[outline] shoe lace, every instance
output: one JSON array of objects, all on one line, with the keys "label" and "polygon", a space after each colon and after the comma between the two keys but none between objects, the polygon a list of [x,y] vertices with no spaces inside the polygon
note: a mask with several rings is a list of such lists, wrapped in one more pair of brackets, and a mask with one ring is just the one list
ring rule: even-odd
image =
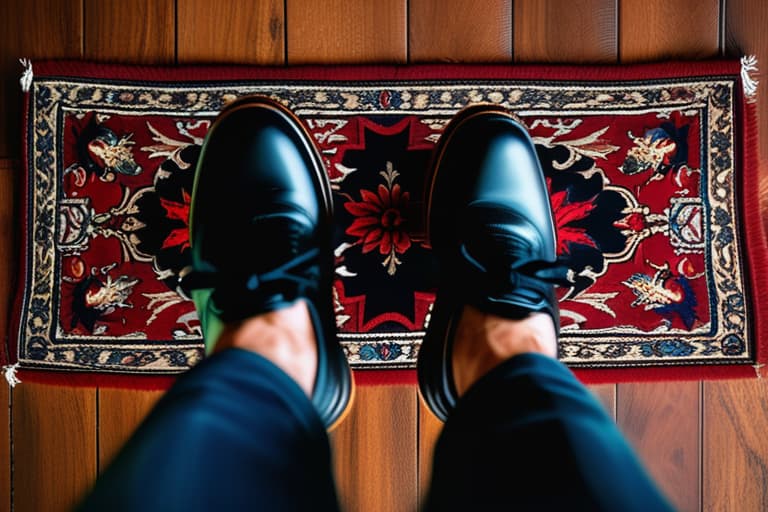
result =
[{"label": "shoe lace", "polygon": [[[498,284],[510,284],[514,286],[519,283],[529,283],[536,281],[542,284],[558,286],[572,286],[571,271],[568,265],[568,260],[561,257],[553,261],[534,260],[518,266],[504,269],[505,265],[495,266],[497,270],[491,273],[486,272],[484,265],[479,262],[467,252],[466,246],[461,247],[461,256],[457,261],[458,266],[466,273],[468,283],[483,283],[483,286]],[[490,278],[493,282],[487,282]]]},{"label": "shoe lace", "polygon": [[552,285],[559,286],[571,286],[572,282],[570,278],[571,271],[568,265],[568,260],[563,258],[559,258],[554,262],[548,262],[534,261],[517,268],[510,271],[511,279],[523,277],[528,278],[534,278]]},{"label": "shoe lace", "polygon": [[[319,249],[312,249],[289,260],[277,267],[266,272],[260,273],[254,272],[237,277],[237,281],[244,284],[244,289],[253,292],[264,287],[267,283],[290,282],[295,284],[298,294],[302,294],[308,290],[316,289],[319,273],[315,260],[319,255]],[[179,274],[177,291],[188,299],[192,290],[216,288],[231,283],[232,278],[221,272],[202,270],[196,270],[191,266],[186,266]]]},{"label": "shoe lace", "polygon": [[274,242],[264,252],[252,247],[239,254],[226,259],[226,263],[220,263],[206,267],[206,263],[187,267],[180,272],[177,290],[183,297],[190,298],[192,290],[213,289],[213,304],[227,315],[240,316],[261,310],[267,310],[277,303],[292,301],[299,297],[305,297],[318,290],[320,275],[319,262],[321,258],[320,249],[307,242],[308,230],[307,225],[293,213],[272,212],[254,218],[249,227],[252,239]]}]

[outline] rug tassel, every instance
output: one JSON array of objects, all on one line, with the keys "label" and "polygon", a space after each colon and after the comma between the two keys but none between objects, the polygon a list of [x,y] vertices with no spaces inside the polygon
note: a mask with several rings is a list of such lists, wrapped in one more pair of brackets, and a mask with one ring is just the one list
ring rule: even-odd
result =
[{"label": "rug tassel", "polygon": [[757,379],[762,379],[763,377],[762,372],[763,374],[762,370],[766,365],[764,364],[759,364],[759,363],[752,366],[755,370]]},{"label": "rug tassel", "polygon": [[33,78],[33,72],[32,63],[30,59],[23,58],[19,61],[25,69],[20,79],[20,84],[23,92],[29,92]]},{"label": "rug tassel", "polygon": [[746,97],[748,102],[754,102],[756,98],[758,82],[754,77],[758,72],[757,61],[756,55],[750,55],[741,57],[741,75],[745,97]]},{"label": "rug tassel", "polygon": [[21,383],[21,381],[17,375],[18,363],[13,363],[15,364],[3,366],[4,375],[6,380],[11,388],[14,388],[16,385]]}]

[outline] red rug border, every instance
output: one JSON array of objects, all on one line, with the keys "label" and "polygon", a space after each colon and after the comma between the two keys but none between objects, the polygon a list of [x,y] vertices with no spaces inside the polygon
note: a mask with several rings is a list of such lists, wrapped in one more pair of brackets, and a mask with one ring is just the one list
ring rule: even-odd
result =
[{"label": "red rug border", "polygon": [[[44,60],[32,62],[34,75],[38,77],[71,77],[138,82],[222,82],[242,80],[349,81],[386,81],[432,79],[456,80],[461,79],[474,80],[502,79],[533,80],[565,80],[571,82],[584,82],[600,80],[651,80],[673,78],[700,77],[714,75],[740,75],[741,63],[736,59],[723,58],[697,61],[670,61],[650,63],[593,65],[535,64],[376,64],[324,66],[318,65],[276,66],[241,65],[176,65],[156,66],[102,63],[86,60]],[[136,76],[145,77],[137,81]]]},{"label": "red rug border", "polygon": [[[573,374],[584,384],[619,384],[637,382],[660,382],[707,381],[743,378],[758,378],[758,371],[754,366],[746,365],[711,365],[699,367],[636,367],[602,369],[570,368]],[[22,383],[31,383],[73,387],[89,387],[162,391],[167,390],[181,374],[175,375],[139,375],[96,373],[67,373],[59,371],[25,369],[17,370],[17,376]],[[367,369],[357,369],[352,371],[356,386],[417,386],[417,375],[415,369],[372,370]]]},{"label": "red rug border", "polygon": [[[563,80],[571,82],[586,82],[602,80],[649,80],[708,76],[739,75],[742,66],[735,58],[702,61],[675,61],[629,65],[623,64],[577,66],[540,64],[517,65],[492,64],[364,65],[271,67],[236,65],[147,66],[97,63],[92,61],[48,60],[33,62],[33,72],[38,77],[75,77],[116,81],[127,80],[137,83],[136,76],[147,77],[137,82],[207,82],[246,80],[345,81],[387,81],[428,79],[473,80],[501,79],[508,80]],[[642,381],[680,381],[759,377],[767,373],[763,367],[768,360],[768,310],[754,299],[751,306],[757,365],[703,365],[694,367],[674,366],[644,366],[613,368],[571,368],[575,375],[584,383],[591,384]],[[768,250],[762,215],[754,215],[760,208],[758,181],[760,170],[757,143],[757,111],[755,103],[747,101],[740,90],[736,100],[742,119],[742,160],[738,166],[741,170],[742,237],[748,264],[748,279],[751,290],[768,290],[768,274],[752,270],[768,268]],[[143,375],[49,371],[23,368],[17,372],[22,381],[62,385],[165,390],[179,375]],[[27,273],[25,251],[28,233],[22,228],[14,294],[5,351],[0,362],[6,364],[17,359],[17,351],[12,334],[18,332],[18,312],[23,300],[23,291],[17,282]],[[415,385],[416,370],[374,370],[361,369],[353,371],[357,385]],[[27,120],[30,101],[24,101],[22,125],[22,148],[28,147]],[[26,203],[17,201],[17,217],[25,227],[27,220]],[[21,179],[17,181],[22,191],[28,188],[28,175],[24,171]],[[28,169],[28,153],[24,150],[21,169]]]}]

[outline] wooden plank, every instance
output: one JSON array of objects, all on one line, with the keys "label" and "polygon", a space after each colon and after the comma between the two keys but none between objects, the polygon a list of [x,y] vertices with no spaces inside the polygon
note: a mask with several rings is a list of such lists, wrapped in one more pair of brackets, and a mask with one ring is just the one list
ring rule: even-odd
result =
[{"label": "wooden plank", "polygon": [[23,57],[32,59],[45,58],[81,57],[82,31],[82,8],[80,0],[26,0],[24,1],[0,1],[0,113],[0,157],[11,157],[18,158],[21,152],[21,110],[22,95],[18,80],[23,70],[18,61]]},{"label": "wooden plank", "polygon": [[665,0],[622,0],[619,5],[619,55],[622,62],[644,61],[664,59],[697,59],[715,57],[719,54],[719,37],[720,13],[719,0],[679,0],[672,2]]},{"label": "wooden plank", "polygon": [[260,64],[282,64],[284,60],[284,0],[271,0],[256,2],[248,0],[229,0],[222,2],[212,2],[208,0],[186,0],[177,4],[177,47],[178,63],[201,62],[230,62]]},{"label": "wooden plank", "polygon": [[103,388],[98,390],[98,450],[99,472],[103,471],[153,407],[159,398],[163,395],[163,391],[152,391]]},{"label": "wooden plank", "polygon": [[760,193],[764,203],[762,208],[764,224],[768,227],[768,94],[766,90],[764,70],[768,64],[768,12],[768,3],[757,0],[729,0],[725,3],[726,7],[724,34],[725,52],[728,56],[735,57],[746,55],[757,55],[758,65],[762,71],[762,82],[758,87],[757,101],[759,148],[761,167]]},{"label": "wooden plank", "polygon": [[[13,292],[13,278],[16,266],[16,256],[14,210],[15,204],[14,167],[9,160],[0,160],[0,261],[4,261],[5,265],[0,265],[0,333],[7,334],[9,305]],[[0,380],[0,510],[11,510],[11,480],[10,401],[10,394],[9,387],[4,381]],[[5,336],[1,336],[0,340],[5,340]]]},{"label": "wooden plank", "polygon": [[512,3],[506,0],[485,1],[480,9],[476,3],[460,0],[411,0],[409,4],[408,35],[409,35],[408,50],[410,62],[446,61],[451,62],[509,62],[512,58]]},{"label": "wooden plank", "polygon": [[416,437],[417,423],[416,390],[414,386],[398,385],[383,386],[363,385],[357,386],[354,405],[348,416],[331,434],[335,473],[343,510],[387,511],[414,510],[417,502],[417,441]]},{"label": "wooden plank", "polygon": [[425,502],[431,479],[434,448],[443,426],[443,422],[438,419],[428,408],[421,398],[419,398],[419,408],[418,412],[419,416],[418,427],[418,459],[419,507],[422,507]]},{"label": "wooden plank", "polygon": [[9,386],[4,382],[0,382],[0,510],[12,510],[11,505],[11,472],[12,468],[11,455],[10,432],[10,395]]},{"label": "wooden plank", "polygon": [[133,0],[129,2],[94,0],[84,0],[85,14],[85,24],[83,49],[85,58],[115,62],[125,62],[151,64],[173,63],[175,58],[175,0]]},{"label": "wooden plank", "polygon": [[678,510],[698,510],[700,495],[700,405],[701,387],[699,382],[643,382],[617,385],[617,423],[660,488],[669,498]]},{"label": "wooden plank", "polygon": [[713,511],[730,510],[768,510],[768,420],[768,384],[765,379],[746,379],[730,381],[705,382],[703,406],[704,429],[703,454],[703,510]]},{"label": "wooden plank", "polygon": [[607,413],[616,421],[616,400],[617,384],[601,384],[599,385],[590,385],[586,387],[591,391],[604,407]]},{"label": "wooden plank", "polygon": [[15,213],[17,178],[19,169],[17,164],[9,160],[0,160],[0,261],[5,262],[0,267],[0,340],[4,340],[8,333],[10,306],[14,296],[17,261],[18,255],[17,240],[18,228],[16,224]]},{"label": "wooden plank", "polygon": [[[703,405],[704,409],[703,474],[702,491],[703,509],[708,511],[725,510],[768,510],[768,492],[765,485],[768,480],[768,445],[765,434],[768,429],[768,413],[767,409],[768,385],[764,379],[748,381],[729,381],[705,383]],[[768,58],[768,34],[765,29],[768,23],[768,4],[755,0],[729,0],[726,4],[724,35],[725,53],[729,56],[756,55],[759,67],[764,69]],[[760,163],[760,191],[763,226],[768,229],[768,99],[764,82],[758,85],[757,104]]]},{"label": "wooden plank", "polygon": [[516,62],[566,62],[570,63],[603,62],[615,62],[617,54],[617,6],[615,0],[549,0],[545,2],[537,0],[515,0],[514,5],[514,54]]},{"label": "wooden plank", "polygon": [[363,0],[352,2],[344,0],[292,0],[287,2],[286,18],[287,28],[287,60],[289,64],[320,63],[367,63],[378,62],[401,63],[407,61],[407,29],[406,0]]},{"label": "wooden plank", "polygon": [[96,468],[95,389],[44,385],[25,382],[13,389],[13,497],[14,509],[20,511],[60,511],[69,510],[77,503],[92,484],[96,476]]}]

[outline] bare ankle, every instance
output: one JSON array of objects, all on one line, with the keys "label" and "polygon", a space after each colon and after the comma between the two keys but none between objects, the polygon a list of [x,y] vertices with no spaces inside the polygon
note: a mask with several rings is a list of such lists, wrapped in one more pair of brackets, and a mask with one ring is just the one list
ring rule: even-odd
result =
[{"label": "bare ankle", "polygon": [[453,343],[452,354],[453,375],[458,394],[462,395],[475,381],[503,362],[516,355],[527,353],[537,353],[553,357],[557,357],[557,338],[552,318],[544,313],[534,313],[522,320],[513,320],[481,312],[472,306],[466,306],[459,321]]},{"label": "bare ankle", "polygon": [[295,380],[308,396],[312,396],[317,366],[317,353],[314,329],[306,302],[298,301],[289,307],[251,317],[240,322],[226,325],[212,351],[216,352],[229,348],[239,348],[257,353],[268,359]]}]

